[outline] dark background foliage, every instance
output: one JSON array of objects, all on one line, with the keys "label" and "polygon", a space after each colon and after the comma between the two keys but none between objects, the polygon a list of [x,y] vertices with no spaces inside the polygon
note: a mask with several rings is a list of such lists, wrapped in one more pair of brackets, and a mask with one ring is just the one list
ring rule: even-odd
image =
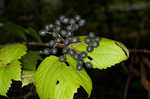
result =
[{"label": "dark background foliage", "polygon": [[[0,45],[16,42],[41,42],[41,41],[38,35],[36,35],[39,30],[43,28],[46,24],[54,22],[59,16],[63,15],[71,17],[77,14],[81,15],[82,18],[86,19],[86,25],[74,34],[77,35],[86,35],[89,31],[94,31],[97,35],[120,41],[125,44],[130,51],[130,58],[126,61],[106,70],[89,70],[89,74],[93,81],[93,87],[92,95],[90,99],[145,99],[150,98],[150,82],[148,77],[150,76],[150,61],[149,57],[150,51],[147,49],[150,49],[149,45],[150,41],[150,12],[149,14],[150,6],[150,0],[0,0]],[[21,88],[21,83],[17,82],[14,82],[12,87],[8,93],[9,99],[37,99],[38,97],[36,93],[33,85],[31,85]],[[75,95],[75,99],[86,99],[86,93],[81,89],[77,95]],[[33,46],[35,47],[29,46],[29,49],[36,50],[40,50],[39,47]],[[44,42],[48,40],[42,38]],[[1,96],[0,96],[0,99],[6,98]]]}]

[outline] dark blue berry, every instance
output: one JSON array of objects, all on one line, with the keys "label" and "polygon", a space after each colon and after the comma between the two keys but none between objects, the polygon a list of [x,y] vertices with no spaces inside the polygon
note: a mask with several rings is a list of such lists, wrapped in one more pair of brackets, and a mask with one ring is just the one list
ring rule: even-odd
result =
[{"label": "dark blue berry", "polygon": [[73,18],[75,18],[75,20],[79,21],[81,18],[79,15],[77,15]]},{"label": "dark blue berry", "polygon": [[96,35],[92,32],[90,32],[88,36],[90,38],[94,38],[95,36]]},{"label": "dark blue berry", "polygon": [[57,48],[53,48],[51,50],[50,48],[50,52],[53,54],[56,54],[57,52]]},{"label": "dark blue berry", "polygon": [[66,24],[70,21],[69,20],[68,18],[64,18],[62,21],[62,23]]},{"label": "dark blue berry", "polygon": [[55,39],[56,42],[59,43],[63,40],[62,39],[58,37],[58,38]]},{"label": "dark blue berry", "polygon": [[49,55],[50,54],[50,50],[51,49],[47,48],[43,50],[43,52],[45,55]]},{"label": "dark blue berry", "polygon": [[80,59],[79,60],[78,58],[77,63],[83,65],[84,61]]},{"label": "dark blue berry", "polygon": [[80,58],[79,54],[76,53],[73,55],[74,59],[78,60]]},{"label": "dark blue berry", "polygon": [[72,17],[69,21],[70,24],[75,24],[75,21]]},{"label": "dark blue berry", "polygon": [[39,33],[40,36],[45,36],[47,32],[46,30],[40,30]]},{"label": "dark blue berry", "polygon": [[77,64],[76,68],[78,69],[76,70],[82,70],[83,66],[81,64]]},{"label": "dark blue berry", "polygon": [[59,61],[61,62],[65,62],[66,61],[66,57],[63,55],[59,57]]},{"label": "dark blue berry", "polygon": [[52,39],[49,43],[49,46],[52,47],[54,46],[56,42],[53,40]]},{"label": "dark blue berry", "polygon": [[63,30],[62,30],[60,34],[64,37],[66,37],[67,33],[67,31]]},{"label": "dark blue berry", "polygon": [[98,47],[99,43],[100,42],[94,41],[92,44],[92,45],[94,48]]},{"label": "dark blue berry", "polygon": [[78,26],[83,26],[85,24],[85,20],[81,19],[78,24],[80,25]]},{"label": "dark blue berry", "polygon": [[97,42],[101,41],[100,40],[100,37],[96,37],[94,40]]},{"label": "dark blue berry", "polygon": [[92,68],[92,64],[90,62],[86,62],[85,65],[88,69],[91,69]]},{"label": "dark blue berry", "polygon": [[64,40],[64,44],[65,46],[69,45],[70,41],[71,40],[66,39]]},{"label": "dark blue berry", "polygon": [[91,42],[91,39],[87,37],[87,39],[86,37],[84,41],[87,45],[88,44]]},{"label": "dark blue berry", "polygon": [[55,37],[59,36],[58,35],[58,33],[56,32],[52,32],[52,36]]},{"label": "dark blue berry", "polygon": [[80,55],[81,58],[85,58],[87,56],[86,52],[81,52]]},{"label": "dark blue berry", "polygon": [[67,35],[67,37],[71,37],[73,35],[72,32],[68,32]]},{"label": "dark blue berry", "polygon": [[92,52],[93,51],[93,47],[91,46],[87,46],[87,50],[88,52]]},{"label": "dark blue berry", "polygon": [[65,47],[62,49],[62,53],[64,54],[67,54],[69,49]]},{"label": "dark blue berry", "polygon": [[71,40],[72,43],[74,43],[78,42],[78,38],[76,37],[72,37]]},{"label": "dark blue berry", "polygon": [[68,52],[68,54],[72,55],[72,57],[75,53],[71,48]]},{"label": "dark blue berry", "polygon": [[53,28],[53,24],[49,24],[45,26],[45,29],[48,31],[52,29]]}]

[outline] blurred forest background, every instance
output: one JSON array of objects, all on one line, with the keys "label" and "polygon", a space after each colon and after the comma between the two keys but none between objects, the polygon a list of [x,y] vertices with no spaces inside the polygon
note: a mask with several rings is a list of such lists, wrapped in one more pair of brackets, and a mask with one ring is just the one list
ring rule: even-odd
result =
[{"label": "blurred forest background", "polygon": [[[0,47],[5,44],[17,42],[44,42],[38,35],[38,31],[44,27],[47,23],[52,23],[58,18],[62,15],[66,16],[71,17],[77,14],[86,20],[86,25],[79,30],[75,35],[85,35],[92,31],[101,37],[105,37],[119,41],[120,41],[126,45],[130,52],[130,58],[126,61],[106,70],[90,70],[89,73],[93,81],[93,88],[92,95],[89,99],[150,99],[150,55],[149,57],[150,51],[150,12],[149,14],[150,6],[150,0],[0,0]],[[8,93],[8,98],[0,96],[0,99],[39,99],[36,93],[33,85],[26,86],[21,88],[21,82],[14,82]],[[78,94],[74,95],[74,99],[86,99],[86,93],[81,89]],[[33,46],[29,46],[29,49],[36,50],[40,50],[39,47]]]}]

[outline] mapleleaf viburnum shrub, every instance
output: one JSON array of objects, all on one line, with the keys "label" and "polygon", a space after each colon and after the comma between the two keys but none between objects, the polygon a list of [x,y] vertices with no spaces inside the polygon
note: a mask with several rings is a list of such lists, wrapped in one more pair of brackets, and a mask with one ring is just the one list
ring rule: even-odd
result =
[{"label": "mapleleaf viburnum shrub", "polygon": [[[8,45],[0,49],[0,95],[7,96],[7,92],[12,82],[11,80],[18,80],[22,82],[22,86],[25,86],[31,83],[35,85],[38,96],[42,99],[72,99],[77,90],[81,86],[84,88],[90,98],[92,87],[92,83],[91,79],[87,73],[85,69],[106,69],[120,62],[125,60],[129,57],[129,53],[126,47],[121,43],[116,41],[101,37],[97,36],[94,32],[89,32],[88,36],[80,36],[76,35],[77,30],[81,27],[85,25],[85,20],[78,15],[76,16],[72,18],[68,18],[64,16],[60,16],[59,20],[56,20],[54,24],[50,24],[46,25],[44,29],[39,31],[39,35],[43,37],[46,36],[50,36],[50,41],[46,44],[49,44],[47,48],[43,49],[43,52],[47,57],[43,60],[40,55],[40,51],[33,51],[29,50],[27,54],[27,49],[25,45],[21,44],[14,44]],[[36,66],[38,60],[42,60],[39,66]]]}]

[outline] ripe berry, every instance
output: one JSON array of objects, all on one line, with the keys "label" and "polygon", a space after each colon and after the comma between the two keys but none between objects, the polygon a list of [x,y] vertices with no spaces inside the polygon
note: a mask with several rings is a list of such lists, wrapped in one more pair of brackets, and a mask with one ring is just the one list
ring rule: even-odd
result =
[{"label": "ripe berry", "polygon": [[82,70],[83,66],[81,64],[77,64],[76,68],[78,69],[76,70]]},{"label": "ripe berry", "polygon": [[66,37],[67,33],[67,31],[63,30],[62,30],[60,34],[64,37]]},{"label": "ripe berry", "polygon": [[93,47],[91,46],[87,46],[87,50],[88,52],[92,52],[93,51]]},{"label": "ripe berry", "polygon": [[96,37],[94,40],[98,42],[100,41],[100,37]]},{"label": "ripe berry", "polygon": [[71,37],[72,36],[72,32],[68,32],[67,35],[67,37]]},{"label": "ripe berry", "polygon": [[55,29],[56,32],[60,32],[61,28],[60,26],[56,26]]},{"label": "ripe berry", "polygon": [[90,32],[88,36],[90,38],[94,38],[95,36],[96,35],[92,32]]},{"label": "ripe berry", "polygon": [[49,24],[45,26],[45,29],[48,31],[53,28],[53,24]]},{"label": "ripe berry", "polygon": [[73,55],[74,59],[78,60],[80,57],[78,56],[80,55],[76,53],[76,54]]},{"label": "ripe berry", "polygon": [[68,50],[68,48],[64,47],[62,50],[63,55],[64,54],[67,54]]},{"label": "ripe berry", "polygon": [[76,37],[72,37],[71,40],[72,43],[74,43],[78,42],[78,38]]},{"label": "ripe berry", "polygon": [[49,55],[50,54],[50,50],[51,49],[47,48],[43,50],[43,52],[45,55]]},{"label": "ripe berry", "polygon": [[83,26],[85,24],[85,20],[81,19],[78,24],[80,25],[78,26]]},{"label": "ripe berry", "polygon": [[88,44],[91,42],[91,39],[87,37],[87,39],[86,37],[84,41],[87,45]]},{"label": "ripe berry", "polygon": [[52,39],[49,43],[49,46],[52,47],[54,46],[56,42],[53,40]]},{"label": "ripe berry", "polygon": [[53,54],[56,54],[57,52],[57,48],[53,48],[51,50],[50,48],[50,52]]},{"label": "ripe berry", "polygon": [[59,43],[63,40],[62,39],[58,37],[58,38],[55,39],[56,42]]},{"label": "ripe berry", "polygon": [[72,57],[75,53],[71,48],[68,52],[68,54],[72,55]]},{"label": "ripe berry", "polygon": [[66,24],[70,21],[69,20],[68,18],[64,18],[62,21],[62,23]]},{"label": "ripe berry", "polygon": [[63,21],[65,17],[65,15],[64,17],[63,15],[59,17],[60,21]]},{"label": "ripe berry", "polygon": [[61,22],[58,20],[56,20],[55,24],[57,25],[61,25]]},{"label": "ripe berry", "polygon": [[76,15],[74,18],[78,21],[81,19],[79,15]]},{"label": "ripe berry", "polygon": [[63,42],[65,46],[69,45],[70,41],[71,40],[65,39],[64,42]]},{"label": "ripe berry", "polygon": [[75,21],[72,17],[69,21],[69,24],[75,24]]},{"label": "ripe berry", "polygon": [[55,37],[59,36],[58,35],[58,33],[56,32],[52,32],[52,36]]},{"label": "ripe berry", "polygon": [[86,62],[85,65],[88,69],[91,69],[92,68],[92,64],[90,62]]},{"label": "ripe berry", "polygon": [[95,49],[99,44],[99,42],[95,41],[92,43],[92,45]]},{"label": "ripe berry", "polygon": [[40,30],[39,33],[40,36],[45,36],[47,32],[46,30]]},{"label": "ripe berry", "polygon": [[59,57],[59,61],[61,62],[65,62],[66,61],[66,57],[63,55]]},{"label": "ripe berry", "polygon": [[81,58],[85,58],[87,56],[86,52],[81,52],[80,55]]},{"label": "ripe berry", "polygon": [[69,31],[72,31],[72,25],[69,25],[65,28]]},{"label": "ripe berry", "polygon": [[84,61],[80,59],[76,62],[79,64],[83,65]]}]

